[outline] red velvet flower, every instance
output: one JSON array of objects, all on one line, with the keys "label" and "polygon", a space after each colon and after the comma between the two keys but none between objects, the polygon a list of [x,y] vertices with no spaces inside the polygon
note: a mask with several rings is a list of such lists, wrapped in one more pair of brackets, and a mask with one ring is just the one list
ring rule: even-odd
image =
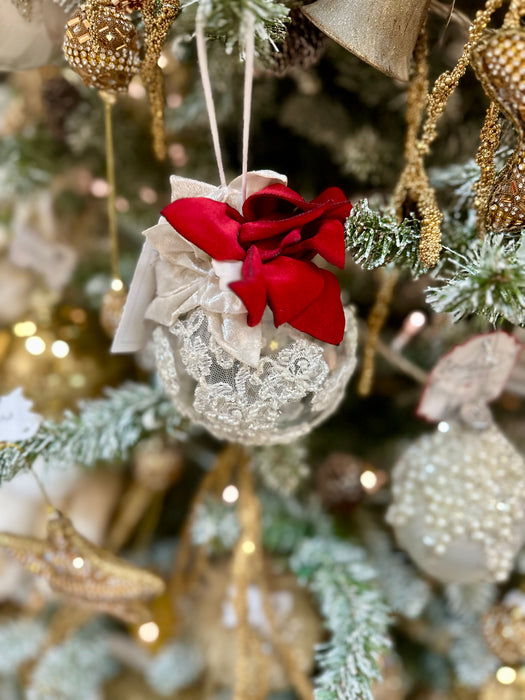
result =
[{"label": "red velvet flower", "polygon": [[248,310],[248,326],[255,326],[261,321],[266,305],[272,309],[276,327],[286,323],[325,342],[339,345],[344,335],[345,320],[337,278],[330,272],[315,265],[311,260],[318,254],[341,269],[345,263],[344,223],[352,207],[339,188],[329,188],[309,203],[298,194],[284,185],[274,184],[256,192],[245,201],[241,215],[229,205],[203,197],[176,199],[161,212],[179,234],[219,261],[243,261],[241,280],[230,283],[230,287],[242,300]]}]

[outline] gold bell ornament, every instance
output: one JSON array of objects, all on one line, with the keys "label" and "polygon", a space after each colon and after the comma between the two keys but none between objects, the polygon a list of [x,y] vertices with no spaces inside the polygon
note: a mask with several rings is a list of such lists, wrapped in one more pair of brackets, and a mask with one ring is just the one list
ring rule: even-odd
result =
[{"label": "gold bell ornament", "polygon": [[415,46],[426,16],[430,0],[374,0],[367,2],[360,0],[319,0],[303,7],[303,11],[310,20],[327,35],[345,48],[376,68],[388,75],[404,81],[408,81],[410,65]]}]

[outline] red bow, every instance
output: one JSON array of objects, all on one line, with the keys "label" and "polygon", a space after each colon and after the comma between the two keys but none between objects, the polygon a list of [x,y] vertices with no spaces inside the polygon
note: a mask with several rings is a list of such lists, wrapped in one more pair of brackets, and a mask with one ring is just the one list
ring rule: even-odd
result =
[{"label": "red bow", "polygon": [[338,345],[344,336],[345,320],[338,280],[332,273],[315,265],[311,260],[317,253],[338,267],[343,268],[345,260],[344,223],[353,207],[338,187],[328,188],[311,202],[307,202],[298,194],[284,185],[274,184],[251,195],[244,203],[242,215],[225,203],[201,197],[177,199],[163,209],[162,214],[178,233],[218,261],[243,261],[242,278],[229,285],[246,306],[248,313],[248,326],[255,326],[260,322],[267,304],[272,310],[276,327],[286,323],[325,342]]}]

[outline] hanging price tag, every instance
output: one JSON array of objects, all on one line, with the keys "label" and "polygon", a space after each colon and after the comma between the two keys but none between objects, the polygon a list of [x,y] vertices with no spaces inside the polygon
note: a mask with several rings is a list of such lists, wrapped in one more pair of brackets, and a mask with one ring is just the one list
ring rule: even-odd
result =
[{"label": "hanging price tag", "polygon": [[417,409],[417,415],[431,422],[443,420],[459,410],[475,407],[482,412],[486,405],[497,398],[505,386],[522,347],[512,336],[504,332],[496,332],[476,336],[465,343],[457,346],[440,360],[432,371]]},{"label": "hanging price tag", "polygon": [[23,395],[21,388],[17,388],[8,395],[0,397],[0,442],[14,442],[30,438],[37,433],[41,420],[41,416],[31,411],[32,405],[32,401],[26,399]]}]

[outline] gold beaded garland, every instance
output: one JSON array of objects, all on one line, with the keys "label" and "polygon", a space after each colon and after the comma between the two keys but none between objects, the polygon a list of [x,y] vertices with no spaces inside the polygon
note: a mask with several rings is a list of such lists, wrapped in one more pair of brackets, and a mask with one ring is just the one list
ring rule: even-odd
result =
[{"label": "gold beaded garland", "polygon": [[126,90],[132,77],[140,71],[140,50],[137,32],[131,20],[120,11],[111,5],[92,2],[79,6],[67,24],[63,48],[65,57],[87,86],[107,92],[116,92]]}]

